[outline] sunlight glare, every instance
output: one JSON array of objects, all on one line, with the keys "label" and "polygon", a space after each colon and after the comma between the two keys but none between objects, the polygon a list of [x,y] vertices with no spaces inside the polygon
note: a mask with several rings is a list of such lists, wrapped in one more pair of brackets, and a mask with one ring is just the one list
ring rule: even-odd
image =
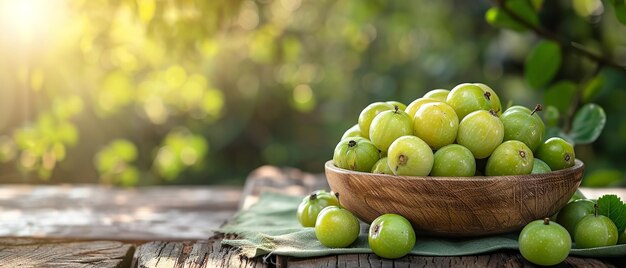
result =
[{"label": "sunlight glare", "polygon": [[29,44],[52,31],[61,16],[61,9],[63,2],[62,0],[0,0],[0,27],[9,39],[16,40],[23,44]]}]

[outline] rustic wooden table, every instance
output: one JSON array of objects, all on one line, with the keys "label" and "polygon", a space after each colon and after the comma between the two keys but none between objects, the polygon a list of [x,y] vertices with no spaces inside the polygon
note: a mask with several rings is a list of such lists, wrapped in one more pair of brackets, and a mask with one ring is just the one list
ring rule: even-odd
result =
[{"label": "rustic wooden table", "polygon": [[[526,267],[532,265],[524,260],[517,251],[501,251],[473,256],[453,257],[436,257],[408,256],[395,260],[382,259],[372,254],[350,254],[306,259],[277,256],[249,259],[239,256],[235,248],[220,245],[224,235],[213,231],[228,220],[237,210],[247,208],[257,200],[260,192],[273,191],[298,195],[303,195],[317,189],[329,188],[323,175],[313,175],[289,168],[261,167],[250,174],[243,189],[232,187],[151,187],[135,189],[123,189],[99,186],[72,185],[46,186],[0,185],[0,267],[287,267],[445,267],[449,266],[466,267]],[[625,259],[602,259],[569,257],[559,266],[566,267],[625,267]],[[582,189],[588,197],[596,197],[606,193],[616,193],[626,200],[626,189]]]}]

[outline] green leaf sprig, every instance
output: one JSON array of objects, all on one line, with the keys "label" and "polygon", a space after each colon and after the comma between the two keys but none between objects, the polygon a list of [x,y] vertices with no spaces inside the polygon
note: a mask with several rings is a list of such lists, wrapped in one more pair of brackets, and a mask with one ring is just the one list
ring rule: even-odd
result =
[{"label": "green leaf sprig", "polygon": [[624,232],[626,225],[626,205],[617,195],[611,194],[606,194],[601,197],[597,200],[598,208],[598,213],[607,217],[611,219],[615,224],[618,230],[618,234]]}]

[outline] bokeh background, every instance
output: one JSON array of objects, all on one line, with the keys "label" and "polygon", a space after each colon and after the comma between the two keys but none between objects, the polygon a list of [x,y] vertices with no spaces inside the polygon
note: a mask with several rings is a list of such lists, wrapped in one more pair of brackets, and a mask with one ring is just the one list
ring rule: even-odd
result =
[{"label": "bokeh background", "polygon": [[[570,101],[592,80],[597,81],[593,93],[581,101],[598,103],[607,113],[607,125],[595,143],[576,147],[577,156],[588,164],[586,186],[625,185],[626,135],[626,72],[602,66],[564,49],[562,65],[550,87],[532,88],[524,78],[524,59],[540,38],[531,31],[516,31],[494,27],[485,21],[485,12],[495,4],[489,1],[273,0],[0,0],[0,183],[99,183],[128,186],[162,184],[241,184],[250,171],[264,164],[295,167],[311,172],[323,172],[323,163],[332,157],[332,151],[344,131],[356,123],[359,112],[372,101],[398,100],[407,104],[434,88],[450,89],[463,82],[482,82],[494,88],[504,103],[532,106],[548,98],[559,99],[562,111],[582,103]],[[625,66],[626,62],[626,25],[620,24],[606,0],[534,1],[542,27]]]}]

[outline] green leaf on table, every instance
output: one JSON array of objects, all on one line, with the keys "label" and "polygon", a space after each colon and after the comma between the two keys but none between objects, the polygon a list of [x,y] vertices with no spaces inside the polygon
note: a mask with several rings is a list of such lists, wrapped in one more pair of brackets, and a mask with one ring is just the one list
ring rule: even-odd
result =
[{"label": "green leaf on table", "polygon": [[535,46],[527,57],[525,63],[525,68],[524,73],[526,81],[534,88],[540,88],[544,86],[553,79],[560,67],[562,58],[561,51],[561,47],[555,42],[545,40],[540,42]]},{"label": "green leaf on table", "polygon": [[[520,23],[510,16],[505,11],[498,7],[491,7],[485,14],[485,18],[488,23],[496,27],[505,28],[521,32],[528,30],[526,26]],[[535,26],[539,25],[539,18],[534,8],[527,0],[510,0],[505,3],[508,10],[514,12],[519,17],[529,23],[530,25]]]},{"label": "green leaf on table", "polygon": [[597,200],[598,208],[598,214],[603,215],[610,218],[615,224],[618,230],[618,234],[623,232],[626,227],[626,206],[617,195],[609,194],[611,195],[604,195]]},{"label": "green leaf on table", "polygon": [[[546,106],[550,106],[554,107],[558,110],[559,114],[567,114],[570,106],[574,98],[576,91],[577,85],[570,81],[559,81],[547,89],[544,94],[544,102]],[[546,114],[546,112],[543,113]]]},{"label": "green leaf on table", "polygon": [[596,76],[584,87],[583,94],[582,96],[584,104],[585,103],[592,101],[598,94],[603,87],[606,79],[604,75],[600,74]]},{"label": "green leaf on table", "polygon": [[572,124],[572,130],[570,134],[573,140],[577,144],[588,144],[594,142],[600,135],[606,123],[606,114],[602,107],[593,103],[589,103],[580,108],[575,115]]}]

